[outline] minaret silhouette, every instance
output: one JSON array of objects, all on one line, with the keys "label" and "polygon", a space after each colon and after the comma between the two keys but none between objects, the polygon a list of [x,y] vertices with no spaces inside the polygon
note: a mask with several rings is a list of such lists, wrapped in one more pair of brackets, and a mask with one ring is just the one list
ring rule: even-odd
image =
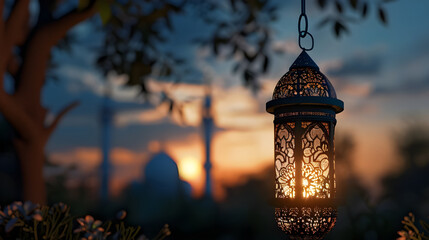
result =
[{"label": "minaret silhouette", "polygon": [[107,202],[109,198],[109,184],[111,167],[110,160],[110,151],[111,125],[113,118],[113,113],[111,103],[111,92],[110,85],[111,84],[107,83],[106,89],[103,97],[100,116],[101,128],[101,148],[102,152],[101,175],[101,199],[103,202]]},{"label": "minaret silhouette", "polygon": [[212,100],[209,88],[207,88],[206,94],[204,99],[202,115],[203,119],[203,128],[205,143],[205,154],[206,160],[204,166],[206,173],[206,181],[205,192],[204,197],[208,199],[212,199],[212,191],[211,170],[212,166],[211,159],[211,141],[214,123],[212,112]]}]

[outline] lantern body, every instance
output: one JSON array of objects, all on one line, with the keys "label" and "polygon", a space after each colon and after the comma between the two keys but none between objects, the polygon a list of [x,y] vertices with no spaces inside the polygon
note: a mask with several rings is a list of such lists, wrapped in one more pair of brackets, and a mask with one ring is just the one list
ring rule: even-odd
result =
[{"label": "lantern body", "polygon": [[335,115],[343,110],[343,102],[337,99],[334,89],[328,79],[320,72],[318,67],[305,51],[303,51],[284,76],[279,80],[274,91],[272,100],[267,103],[267,111],[275,115],[274,125],[275,163],[275,191],[276,207],[275,212],[277,225],[292,239],[321,239],[331,230],[335,223],[336,217],[335,197],[336,193],[334,142]]}]

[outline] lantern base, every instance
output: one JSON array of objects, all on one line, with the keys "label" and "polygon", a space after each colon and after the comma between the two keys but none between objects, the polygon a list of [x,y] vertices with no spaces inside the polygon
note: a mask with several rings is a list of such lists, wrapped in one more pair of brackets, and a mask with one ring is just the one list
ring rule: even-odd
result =
[{"label": "lantern base", "polygon": [[289,236],[290,239],[295,240],[317,240],[321,239],[334,227],[337,216],[337,210],[333,207],[291,207],[287,208],[275,208],[275,217],[278,227]]}]

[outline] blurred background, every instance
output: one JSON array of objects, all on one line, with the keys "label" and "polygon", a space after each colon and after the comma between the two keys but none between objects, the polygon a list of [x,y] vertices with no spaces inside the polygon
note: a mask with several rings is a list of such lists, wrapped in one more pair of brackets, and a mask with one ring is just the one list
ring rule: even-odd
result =
[{"label": "blurred background", "polygon": [[[90,214],[102,218],[112,217],[120,209],[127,210],[129,223],[142,226],[147,237],[153,237],[166,222],[170,225],[173,239],[280,239],[285,238],[275,225],[272,201],[274,194],[273,149],[273,116],[265,112],[265,103],[270,99],[275,85],[301,51],[297,42],[297,22],[300,11],[300,1],[261,0],[249,1],[118,1],[98,5],[100,13],[71,29],[66,36],[51,52],[51,60],[41,94],[42,104],[55,112],[70,101],[79,100],[81,104],[64,117],[46,144],[44,174],[49,204],[60,201],[71,205],[73,212],[78,215]],[[336,139],[336,164],[340,202],[337,224],[326,239],[394,239],[401,228],[401,220],[409,211],[426,220],[429,215],[429,113],[429,56],[428,1],[322,1],[308,1],[309,30],[315,38],[315,49],[309,53],[335,87],[338,98],[345,102],[345,111],[337,116]],[[19,162],[13,142],[15,131],[3,117],[0,123],[1,150],[0,155],[0,205],[22,198]],[[78,5],[77,1],[58,1],[52,16],[59,16]],[[31,17],[42,11],[38,1],[30,1]],[[4,87],[13,93],[13,79],[6,75]],[[38,22],[30,17],[30,23]]]}]

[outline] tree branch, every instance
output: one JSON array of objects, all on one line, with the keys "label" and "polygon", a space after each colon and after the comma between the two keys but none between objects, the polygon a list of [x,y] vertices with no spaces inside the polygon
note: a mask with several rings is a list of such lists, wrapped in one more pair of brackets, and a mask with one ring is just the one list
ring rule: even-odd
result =
[{"label": "tree branch", "polygon": [[16,93],[19,98],[30,98],[30,101],[40,102],[40,90],[44,84],[47,67],[50,56],[51,48],[58,43],[59,40],[64,37],[69,30],[74,26],[92,16],[96,11],[95,5],[92,5],[91,7],[85,10],[81,11],[74,10],[66,14],[62,17],[36,29],[36,30],[32,38],[29,42],[25,53],[21,70],[21,76],[19,88],[17,89]]},{"label": "tree branch", "polygon": [[38,127],[34,121],[24,112],[22,106],[18,103],[14,97],[10,95],[3,91],[0,94],[0,112],[4,115],[6,119],[13,127],[24,141],[30,141],[37,138],[39,134]]},{"label": "tree branch", "polygon": [[5,24],[4,23],[3,16],[4,4],[4,0],[0,0],[0,18],[1,16],[0,21],[1,25]]},{"label": "tree branch", "polygon": [[53,7],[52,5],[56,3],[55,2],[51,0],[38,0],[39,4],[39,14],[37,24],[39,26],[41,26],[51,21],[52,21],[53,17],[52,15],[53,9],[52,11]]},{"label": "tree branch", "polygon": [[59,123],[64,116],[70,111],[79,105],[79,101],[74,101],[62,109],[59,114],[55,117],[51,124],[46,128],[47,132],[47,139],[51,135],[56,128]]},{"label": "tree branch", "polygon": [[21,0],[19,1],[15,1],[15,4],[11,12],[10,16],[6,22],[5,27],[5,36],[7,40],[7,48],[10,49],[16,44],[22,43],[24,41],[25,37],[28,32],[29,6],[29,0]]},{"label": "tree branch", "polygon": [[71,28],[92,16],[96,13],[95,5],[91,5],[91,7],[81,11],[75,9],[64,15],[60,18],[51,22],[45,26],[41,32],[41,34],[47,34],[49,43],[51,47],[57,44],[59,40],[61,40]]}]

